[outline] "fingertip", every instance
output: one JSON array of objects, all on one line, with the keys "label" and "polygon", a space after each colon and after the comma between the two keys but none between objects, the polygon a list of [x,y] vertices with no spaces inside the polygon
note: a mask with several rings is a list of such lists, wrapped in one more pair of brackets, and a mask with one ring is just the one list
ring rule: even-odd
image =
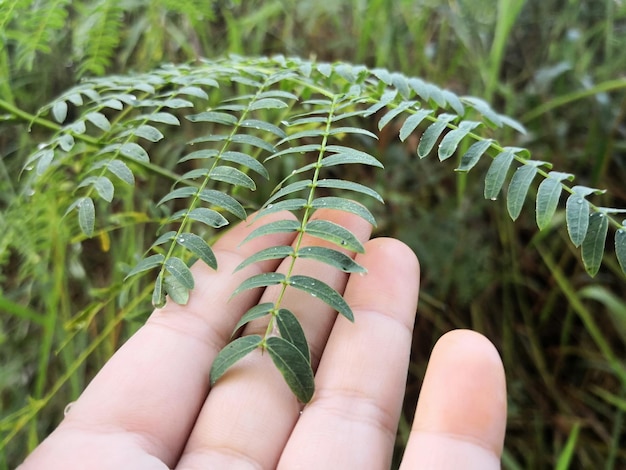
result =
[{"label": "fingertip", "polygon": [[[420,394],[411,436],[406,452],[412,455],[408,458],[421,459],[428,458],[432,461],[451,461],[460,456],[483,455],[477,459],[498,462],[502,452],[506,423],[506,383],[503,365],[495,346],[481,334],[467,330],[454,330],[442,336],[433,349]],[[442,464],[441,468],[452,468]]]}]

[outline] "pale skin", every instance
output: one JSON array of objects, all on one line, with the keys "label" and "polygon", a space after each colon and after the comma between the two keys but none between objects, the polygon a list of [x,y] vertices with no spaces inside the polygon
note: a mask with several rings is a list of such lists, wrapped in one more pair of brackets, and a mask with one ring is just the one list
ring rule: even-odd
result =
[{"label": "pale skin", "polygon": [[[234,366],[211,388],[208,371],[219,350],[226,345],[240,316],[256,303],[276,300],[277,288],[244,292],[230,299],[231,294],[244,279],[260,272],[285,271],[286,262],[265,261],[233,274],[233,269],[246,257],[270,245],[293,243],[294,234],[268,235],[241,245],[241,241],[257,226],[287,215],[277,214],[235,226],[213,246],[219,265],[217,272],[198,262],[192,268],[197,285],[185,307],[168,302],[165,308],[155,311],[145,325],[110,359],[71,408],[56,430],[28,457],[19,470],[126,469],[148,470],[183,469],[389,469],[406,381],[419,286],[419,264],[413,252],[401,242],[383,237],[365,242],[366,252],[355,259],[368,270],[367,275],[349,275],[313,260],[298,260],[294,273],[317,277],[342,293],[354,312],[355,322],[351,323],[305,292],[288,290],[282,306],[295,312],[302,324],[311,347],[316,389],[312,402],[303,407],[289,390],[267,354],[256,351]],[[506,422],[506,392],[504,370],[496,349],[486,338],[472,331],[458,330],[445,334],[432,351],[401,469],[499,469]],[[334,211],[320,211],[313,216],[333,221],[353,231],[364,242],[369,239],[372,227],[357,217]],[[242,334],[264,334],[267,323],[259,320],[246,326]],[[305,237],[305,245],[329,245],[317,239]]]}]

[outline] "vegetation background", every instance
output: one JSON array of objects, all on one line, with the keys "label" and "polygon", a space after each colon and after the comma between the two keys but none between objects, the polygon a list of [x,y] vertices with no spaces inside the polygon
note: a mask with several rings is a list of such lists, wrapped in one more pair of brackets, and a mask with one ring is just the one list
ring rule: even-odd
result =
[{"label": "vegetation background", "polygon": [[[530,148],[534,158],[552,162],[558,169],[576,174],[578,184],[609,189],[600,205],[626,208],[626,7],[621,0],[271,0],[78,0],[5,0],[0,2],[0,100],[32,113],[84,77],[149,70],[165,62],[189,62],[201,57],[215,58],[230,53],[255,56],[275,53],[382,67],[425,79],[460,94],[482,97],[498,111],[520,120],[529,129],[527,136],[505,135],[501,141]],[[377,151],[386,168],[382,191],[387,205],[377,210],[378,234],[398,237],[412,246],[422,261],[423,283],[404,413],[398,433],[397,456],[401,456],[430,350],[440,334],[453,328],[473,328],[486,334],[500,350],[508,376],[509,418],[503,465],[507,469],[575,468],[626,469],[626,362],[626,283],[610,249],[596,278],[590,280],[568,238],[561,213],[550,228],[538,233],[531,210],[512,223],[503,201],[484,201],[480,177],[453,173],[452,166],[417,158],[410,141],[401,144],[393,135],[382,133]],[[121,201],[111,228],[88,240],[61,221],[73,184],[60,179],[50,182],[46,194],[28,194],[20,175],[36,132],[0,113],[0,469],[12,468],[60,421],[64,407],[76,397],[97,370],[142,321],[150,310],[148,289],[137,287],[128,299],[120,299],[124,268],[143,252],[153,233],[147,223],[158,178],[143,178],[140,189]],[[153,157],[159,165],[168,166],[168,149]]]}]

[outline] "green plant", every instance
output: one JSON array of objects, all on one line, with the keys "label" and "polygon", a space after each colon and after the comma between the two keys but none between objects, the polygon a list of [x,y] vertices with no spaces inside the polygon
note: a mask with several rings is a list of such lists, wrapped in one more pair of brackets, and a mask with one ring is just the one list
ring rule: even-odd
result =
[{"label": "green plant", "polygon": [[[306,338],[294,314],[281,307],[281,298],[288,287],[303,290],[318,297],[350,320],[353,315],[341,295],[319,280],[291,274],[296,258],[309,257],[350,273],[364,270],[345,253],[363,251],[355,236],[337,224],[309,219],[317,208],[330,208],[354,213],[375,225],[375,218],[367,207],[370,200],[383,201],[379,193],[385,183],[379,172],[366,169],[383,167],[374,154],[375,132],[366,129],[363,118],[378,115],[377,131],[397,122],[400,142],[417,135],[417,156],[422,159],[435,152],[441,162],[457,156],[456,172],[469,172],[485,155],[493,159],[485,175],[484,197],[496,201],[508,179],[507,208],[511,219],[518,218],[535,177],[540,176],[535,209],[539,230],[550,227],[563,190],[568,194],[565,215],[569,238],[580,250],[586,270],[593,277],[599,270],[610,224],[615,228],[615,253],[622,270],[626,272],[626,226],[612,217],[625,210],[596,206],[586,199],[602,190],[566,184],[575,176],[551,170],[551,163],[531,159],[527,149],[502,146],[492,132],[505,125],[523,134],[524,128],[513,119],[495,112],[486,102],[474,97],[462,97],[420,79],[382,69],[339,63],[314,62],[279,56],[270,58],[205,60],[196,65],[169,65],[145,74],[90,79],[67,91],[32,115],[1,99],[0,109],[51,136],[41,141],[26,162],[26,192],[37,194],[53,189],[58,180],[72,181],[64,223],[73,225],[77,237],[106,237],[107,232],[120,226],[113,216],[118,194],[132,194],[133,189],[154,178],[169,181],[170,189],[160,191],[146,221],[155,225],[158,236],[141,259],[127,273],[127,279],[148,271],[157,273],[151,301],[158,307],[164,304],[166,295],[184,305],[195,282],[187,266],[197,258],[215,268],[216,262],[207,239],[230,223],[229,218],[245,219],[250,209],[259,209],[259,215],[285,210],[293,212],[298,220],[284,220],[265,225],[251,236],[280,232],[297,232],[294,247],[278,246],[253,255],[242,266],[268,259],[291,258],[291,265],[286,274],[262,274],[246,280],[236,291],[280,284],[282,291],[275,303],[256,306],[243,317],[236,328],[264,315],[271,318],[265,335],[236,338],[219,355],[210,374],[213,383],[227,368],[257,347],[267,351],[298,398],[306,403],[313,394],[314,384]],[[174,156],[155,163],[149,156],[174,138],[184,138],[185,145],[174,144],[170,151]],[[331,241],[336,250],[301,246],[305,234]],[[271,181],[258,188],[265,193],[260,207],[253,207],[247,191],[256,190],[259,177]],[[359,183],[345,179],[342,165],[358,165],[363,177]],[[518,165],[510,180],[512,162]]]}]

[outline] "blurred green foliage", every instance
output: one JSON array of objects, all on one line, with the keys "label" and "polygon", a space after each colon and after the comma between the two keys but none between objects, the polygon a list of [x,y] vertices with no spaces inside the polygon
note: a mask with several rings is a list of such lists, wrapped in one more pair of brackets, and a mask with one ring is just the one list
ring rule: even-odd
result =
[{"label": "blurred green foliage", "polygon": [[[337,0],[333,2],[282,0],[268,1],[132,0],[69,1],[11,0],[0,3],[0,99],[32,113],[83,77],[148,70],[164,62],[184,62],[231,53],[251,56],[278,53],[379,66],[422,78],[459,93],[483,97],[500,112],[521,120],[530,132],[517,143],[532,150],[533,156],[577,175],[578,184],[608,189],[601,206],[626,207],[626,47],[626,6],[618,0]],[[510,222],[504,201],[483,201],[481,179],[452,172],[452,166],[417,159],[412,140],[402,143],[383,133],[376,149],[387,169],[376,186],[388,203],[378,210],[379,234],[395,236],[410,244],[420,257],[424,276],[405,410],[398,435],[397,454],[401,454],[430,349],[439,335],[452,328],[474,328],[486,334],[500,350],[506,367],[510,401],[503,468],[621,468],[626,466],[624,443],[626,325],[624,277],[610,252],[596,280],[588,278],[575,250],[570,247],[561,211],[550,228],[537,233],[532,211],[523,211],[517,222]],[[92,239],[77,238],[75,228],[60,222],[74,187],[58,175],[48,181],[45,190],[33,194],[20,177],[29,141],[38,138],[36,127],[30,133],[6,116],[0,115],[0,334],[0,468],[11,468],[58,423],[65,405],[75,399],[92,375],[149,313],[149,290],[138,284],[123,292],[124,267],[142,253],[153,235],[146,223],[156,211],[147,195],[159,190],[154,179],[142,179],[141,190],[123,197],[105,228]],[[168,168],[168,156],[185,143],[182,138],[153,157],[158,165]]]}]

